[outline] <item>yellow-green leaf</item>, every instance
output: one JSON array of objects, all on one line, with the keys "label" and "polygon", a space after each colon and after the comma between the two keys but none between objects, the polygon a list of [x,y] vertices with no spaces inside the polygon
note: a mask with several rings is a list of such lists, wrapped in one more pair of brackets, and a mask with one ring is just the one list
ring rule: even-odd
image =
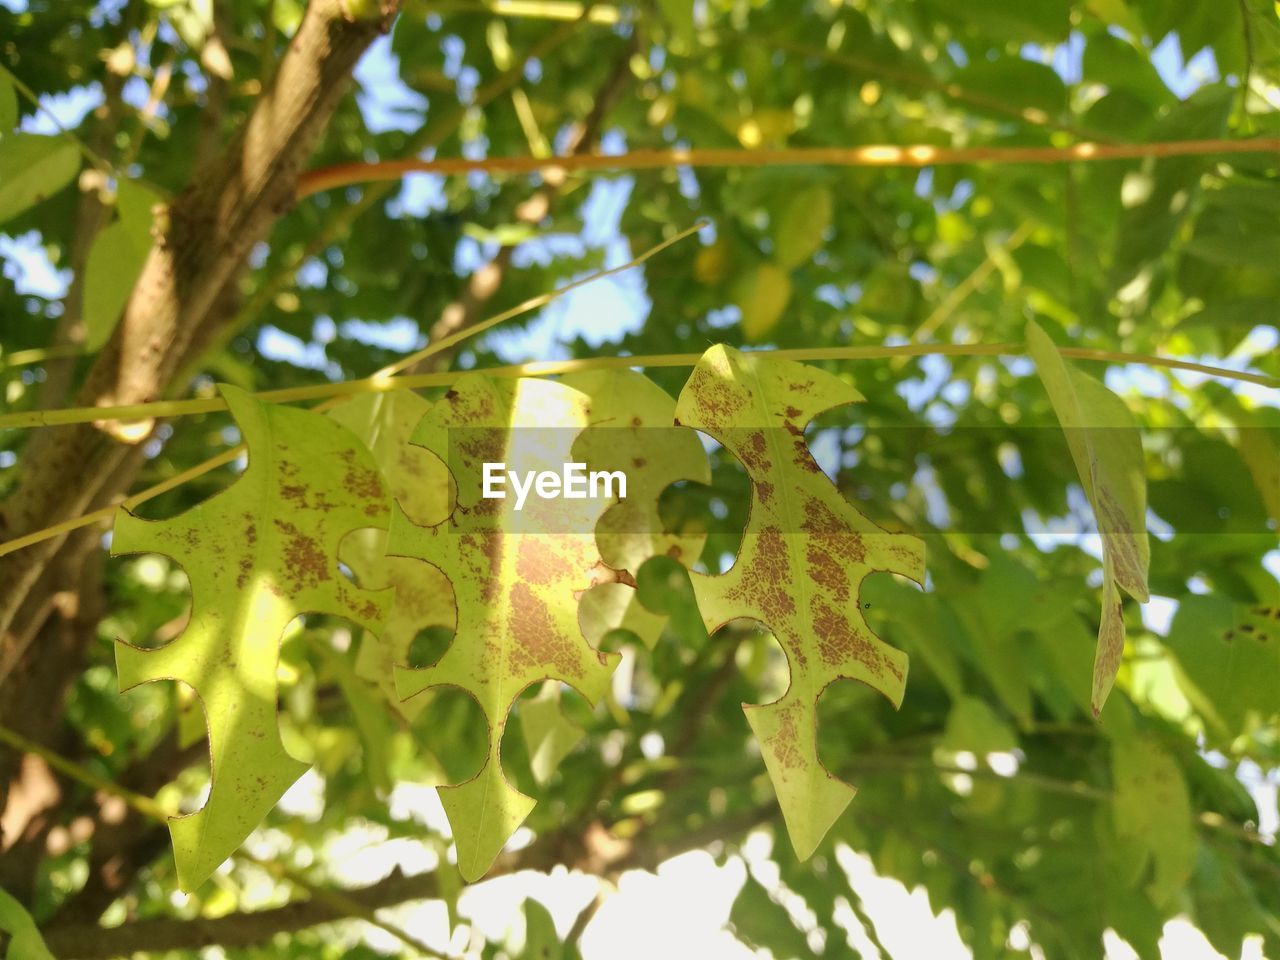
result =
[{"label": "yellow-green leaf", "polygon": [[737,617],[754,618],[773,631],[788,659],[791,685],[773,704],[743,707],[758,740],[798,857],[808,858],[855,794],[853,788],[829,774],[818,758],[816,737],[817,701],[828,684],[844,679],[858,680],[881,692],[897,707],[904,694],[908,656],[878,639],[863,619],[858,603],[860,583],[872,571],[887,571],[923,581],[924,543],[913,536],[886,532],[844,500],[813,459],[804,437],[804,426],[823,410],[864,399],[855,389],[829,373],[797,363],[716,346],[704,354],[682,392],[677,407],[679,422],[710,434],[743,463],[753,485],[749,517],[736,562],[724,576],[690,575],[706,629],[715,630]]},{"label": "yellow-green leaf", "polygon": [[590,426],[574,444],[573,455],[592,470],[625,472],[628,497],[609,506],[597,525],[596,539],[603,559],[609,567],[635,575],[643,563],[652,556],[665,555],[689,566],[701,555],[706,533],[684,534],[664,532],[659,512],[659,497],[671,484],[685,480],[709,485],[711,478],[708,456],[694,431],[674,425],[676,401],[651,380],[635,371],[593,371],[564,377],[561,383],[590,396]]},{"label": "yellow-green leaf", "polygon": [[1146,485],[1144,456],[1136,423],[1126,404],[1099,382],[1071,366],[1040,327],[1033,322],[1027,325],[1027,344],[1067,440],[1081,483],[1094,511],[1103,546],[1104,583],[1098,647],[1094,668],[1092,703],[1095,714],[1102,710],[1118,671],[1126,638],[1119,587],[1141,603],[1149,600],[1147,574],[1151,558],[1146,526]]},{"label": "yellow-green leaf", "polygon": [[350,432],[326,417],[303,410],[264,404],[242,390],[224,385],[220,389],[249,449],[248,467],[228,490],[167,521],[146,521],[121,508],[116,514],[112,554],[160,553],[182,565],[191,582],[192,613],[184,634],[157,650],[117,644],[117,665],[121,690],[154,680],[180,680],[199,694],[208,726],[212,785],[207,803],[197,813],[169,820],[180,888],[193,891],[233,852],[307,766],[286,752],[277,723],[277,671],[280,639],[286,626],[301,613],[326,613],[375,630],[383,614],[385,595],[356,587],[337,569],[338,542],[354,529],[387,524],[388,506],[384,484],[370,456]]},{"label": "yellow-green leaf", "polygon": [[756,342],[764,340],[779,322],[791,298],[792,286],[788,273],[773,263],[764,262],[753,268],[739,278],[734,285],[734,298],[742,313],[742,328],[747,341]]},{"label": "yellow-green leaf", "polygon": [[776,262],[783,268],[790,269],[805,263],[821,248],[825,232],[831,224],[833,209],[833,197],[829,188],[822,185],[814,185],[795,194],[788,200],[773,235]]},{"label": "yellow-green leaf", "polygon": [[54,960],[53,956],[47,948],[33,919],[20,902],[0,888],[0,947],[7,947],[7,957],[11,960]]},{"label": "yellow-green leaf", "polygon": [[395,682],[404,699],[435,685],[451,684],[475,698],[488,720],[488,757],[477,775],[464,783],[439,789],[454,834],[460,872],[469,881],[481,878],[535,802],[514,788],[501,771],[500,746],[510,708],[525,687],[548,679],[563,680],[594,704],[605,692],[615,658],[599,653],[585,641],[577,617],[577,595],[597,582],[600,562],[594,539],[595,526],[607,502],[603,499],[545,499],[531,495],[518,511],[515,498],[483,498],[483,463],[505,463],[508,471],[559,471],[570,461],[573,442],[588,422],[589,398],[561,384],[538,380],[500,381],[474,374],[460,379],[418,426],[412,439],[448,463],[456,484],[456,505],[446,521],[431,527],[418,526],[399,508],[393,516],[388,550],[397,555],[421,558],[438,567],[452,584],[459,617],[454,640],[436,665],[421,670],[397,669]]}]

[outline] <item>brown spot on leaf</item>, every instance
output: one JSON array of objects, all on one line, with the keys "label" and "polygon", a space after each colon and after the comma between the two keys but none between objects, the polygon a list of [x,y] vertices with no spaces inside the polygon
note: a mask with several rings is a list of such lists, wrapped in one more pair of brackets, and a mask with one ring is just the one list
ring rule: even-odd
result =
[{"label": "brown spot on leaf", "polygon": [[790,567],[785,540],[777,527],[767,527],[761,530],[749,563],[743,570],[741,580],[737,586],[725,593],[728,599],[742,602],[752,609],[758,609],[769,626],[778,630],[795,611],[795,602],[792,593]]},{"label": "brown spot on leaf", "polygon": [[895,664],[884,656],[871,639],[859,614],[844,615],[820,597],[815,597],[811,605],[814,628],[818,638],[819,651],[825,663],[834,668],[840,669],[852,662],[862,663],[874,674],[878,675],[889,672],[902,681],[902,674]]},{"label": "brown spot on leaf", "polygon": [[559,571],[558,555],[539,536],[525,536],[520,538],[516,562],[517,574],[521,579],[530,583],[541,584],[550,583]]},{"label": "brown spot on leaf", "polygon": [[553,675],[568,680],[582,676],[579,650],[573,639],[558,630],[551,612],[544,601],[536,595],[527,584],[519,583],[511,591],[511,628],[515,642],[510,651],[510,660],[513,671],[522,672],[537,668],[548,668]]},{"label": "brown spot on leaf", "polygon": [[330,579],[327,557],[322,545],[314,538],[304,533],[294,524],[278,519],[273,522],[285,538],[283,575],[290,583],[291,590],[296,593],[302,589],[314,587],[319,583]]},{"label": "brown spot on leaf", "polygon": [[803,718],[798,716],[800,709],[798,703],[783,707],[776,707],[778,720],[778,726],[771,744],[773,753],[776,759],[784,768],[789,770],[801,767],[804,763],[804,757],[798,742],[798,722],[803,722]]},{"label": "brown spot on leaf", "polygon": [[810,578],[840,602],[848,601],[850,594],[850,583],[845,568],[833,553],[833,549],[837,551],[850,537],[837,538],[820,535],[809,537],[806,546],[806,556]]}]

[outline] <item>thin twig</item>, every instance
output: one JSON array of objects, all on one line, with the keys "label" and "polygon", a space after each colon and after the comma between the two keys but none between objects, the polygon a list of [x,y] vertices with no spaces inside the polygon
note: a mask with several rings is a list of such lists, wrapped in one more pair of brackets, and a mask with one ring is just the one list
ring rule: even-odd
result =
[{"label": "thin twig", "polygon": [[297,192],[299,199],[340,187],[402,178],[407,173],[421,172],[451,175],[475,173],[496,174],[521,174],[594,170],[621,171],[694,167],[837,166],[852,167],[919,167],[986,163],[998,165],[1039,164],[1262,153],[1280,154],[1280,137],[1168,141],[1139,144],[1079,143],[1064,147],[944,147],[926,144],[843,147],[803,147],[760,150],[709,148],[634,151],[617,155],[587,155],[546,159],[534,157],[449,158],[426,160],[416,158],[339,164],[310,171],[299,178]]},{"label": "thin twig", "polygon": [[114,167],[76,135],[64,127],[55,114],[45,105],[31,88],[4,65],[0,63],[0,72],[7,75],[16,90],[26,99],[50,119],[61,136],[76,146],[83,157],[92,165],[102,172],[114,176]]},{"label": "thin twig", "polygon": [[[521,363],[480,369],[394,376],[381,372],[367,378],[264,391],[253,394],[259,401],[283,403],[452,385],[462,376],[480,374],[500,378],[551,376],[587,370],[688,367],[696,366],[702,354],[681,353],[626,356],[609,356]],[[0,429],[21,429],[82,423],[179,417],[226,410],[226,402],[217,396],[192,400],[155,402],[113,407],[86,407],[49,411],[32,411],[0,416]],[[868,360],[931,356],[1026,356],[1023,344],[1004,342],[991,344],[915,344],[782,349],[764,348],[744,352],[803,362],[831,360]],[[1252,383],[1269,388],[1280,388],[1280,378],[1161,356],[1086,348],[1060,347],[1061,355],[1070,358],[1186,370],[1221,379]],[[492,318],[410,356],[416,361],[457,341],[455,337],[488,329],[497,318]],[[537,306],[531,300],[499,316],[506,318]],[[404,366],[408,356],[392,366]],[[6,552],[6,544],[0,546],[0,556]]]}]

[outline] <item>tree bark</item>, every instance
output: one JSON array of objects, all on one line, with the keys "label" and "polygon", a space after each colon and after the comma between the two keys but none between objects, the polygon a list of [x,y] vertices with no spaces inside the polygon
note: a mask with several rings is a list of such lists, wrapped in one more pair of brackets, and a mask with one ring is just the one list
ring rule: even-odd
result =
[{"label": "tree bark", "polygon": [[[235,315],[224,307],[254,245],[266,239],[276,221],[293,206],[298,177],[342,97],[357,59],[392,19],[396,0],[373,3],[336,0],[313,0],[274,77],[231,146],[200,177],[157,214],[154,245],[114,334],[89,372],[76,402],[83,406],[138,403],[160,398],[188,357],[193,343],[201,342]],[[127,451],[149,433],[149,425],[127,426],[111,435],[96,426],[47,429],[33,437],[23,458],[24,472],[20,486],[0,511],[0,538],[8,538],[49,526],[82,513],[110,477],[116,479]],[[0,559],[0,688],[8,682],[27,645],[10,631],[16,614],[63,541],[54,539]]]}]

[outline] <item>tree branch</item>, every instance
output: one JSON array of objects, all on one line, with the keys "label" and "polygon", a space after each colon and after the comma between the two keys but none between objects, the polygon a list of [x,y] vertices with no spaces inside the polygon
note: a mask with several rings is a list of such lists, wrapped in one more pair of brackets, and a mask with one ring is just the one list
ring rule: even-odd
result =
[{"label": "tree branch", "polygon": [[668,169],[674,167],[729,167],[824,166],[883,168],[917,168],[946,165],[991,164],[1052,164],[1094,161],[1265,153],[1280,153],[1280,137],[1169,141],[1140,144],[1077,143],[1066,147],[1002,147],[998,146],[944,147],[926,144],[895,145],[887,144],[850,147],[802,147],[767,149],[703,148],[634,151],[618,155],[587,155],[549,158],[519,157],[416,159],[341,164],[312,170],[301,178],[298,188],[300,197],[355,184],[398,179],[411,172],[457,175],[473,173],[516,174],[580,171],[611,171]]},{"label": "tree branch", "polygon": [[[171,950],[189,950],[214,945],[230,948],[246,947],[266,942],[278,933],[289,933],[348,918],[328,902],[305,899],[267,910],[233,913],[219,918],[161,919],[139,921],[105,929],[93,923],[54,925],[43,932],[49,949],[62,960],[104,960],[140,952],[155,953]],[[368,909],[375,909],[415,900],[428,899],[439,896],[434,874],[405,876],[397,870],[384,879],[365,887],[343,891],[344,895]]]}]

